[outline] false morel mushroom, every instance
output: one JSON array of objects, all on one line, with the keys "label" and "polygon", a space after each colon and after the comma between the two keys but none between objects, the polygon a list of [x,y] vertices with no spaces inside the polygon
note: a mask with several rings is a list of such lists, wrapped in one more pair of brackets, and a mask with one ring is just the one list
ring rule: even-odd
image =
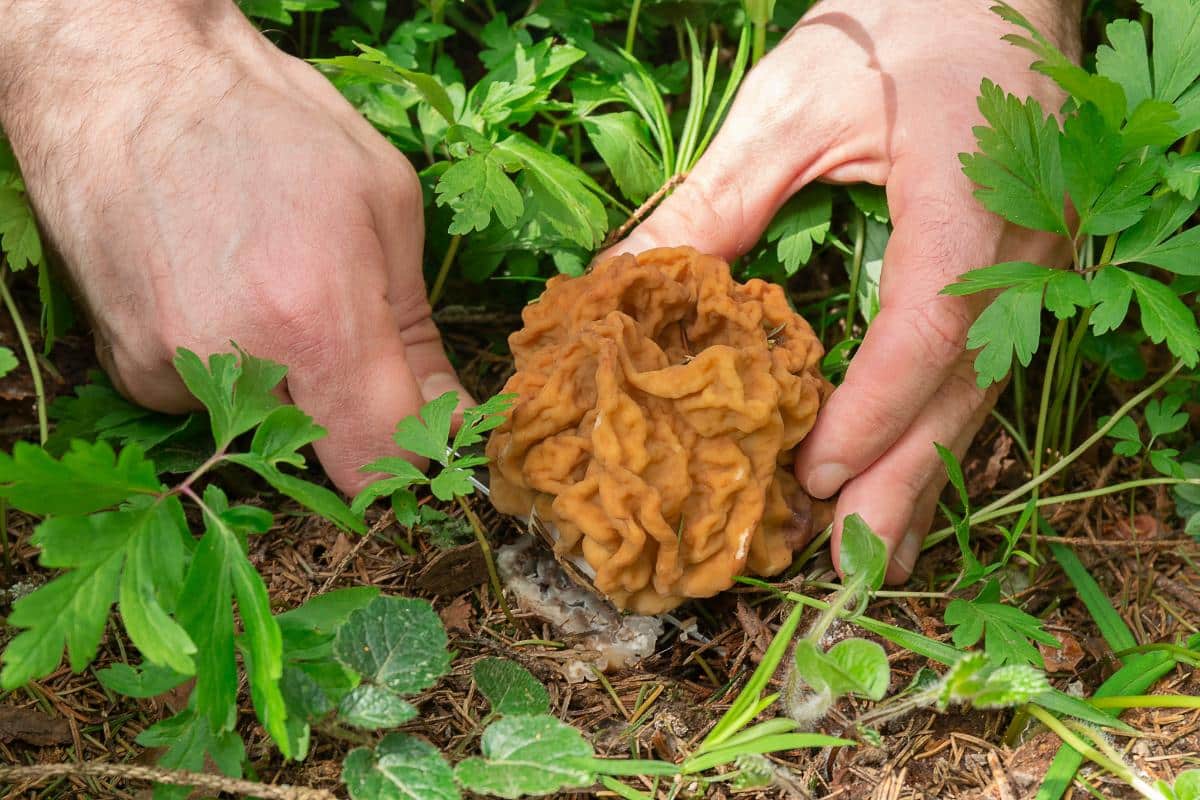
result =
[{"label": "false morel mushroom", "polygon": [[554,534],[556,554],[591,575],[594,587],[621,608],[648,615],[667,611],[689,598],[709,597],[731,586],[736,575],[775,575],[791,563],[794,550],[811,536],[812,506],[792,475],[793,450],[813,426],[819,406],[831,388],[818,369],[824,351],[809,324],[789,307],[782,287],[760,280],[735,281],[726,262],[688,248],[664,248],[608,259],[583,276],[551,278],[539,300],[525,308],[522,329],[509,337],[516,370],[504,389],[519,396],[505,423],[494,431],[488,443],[492,501],[500,512],[533,519]]}]

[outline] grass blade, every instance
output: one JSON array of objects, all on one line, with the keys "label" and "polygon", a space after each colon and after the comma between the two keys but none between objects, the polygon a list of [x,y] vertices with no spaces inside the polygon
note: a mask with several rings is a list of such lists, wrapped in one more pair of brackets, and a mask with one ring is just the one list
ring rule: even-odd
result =
[{"label": "grass blade", "polygon": [[681,771],[685,774],[700,772],[734,761],[740,756],[748,754],[761,754],[807,748],[815,748],[857,745],[854,741],[816,733],[793,733],[761,737],[736,747],[722,747],[707,753],[689,758],[682,766]]}]

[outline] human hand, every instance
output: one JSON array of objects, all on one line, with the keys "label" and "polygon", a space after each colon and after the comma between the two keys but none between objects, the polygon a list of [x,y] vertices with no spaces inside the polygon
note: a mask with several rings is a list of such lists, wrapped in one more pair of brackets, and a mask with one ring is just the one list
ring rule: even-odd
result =
[{"label": "human hand", "polygon": [[[880,291],[881,306],[845,376],[797,454],[796,475],[812,496],[825,499],[839,492],[832,545],[837,565],[843,517],[857,511],[887,543],[891,560],[886,580],[900,583],[910,575],[947,478],[933,443],[945,445],[961,457],[994,403],[998,389],[979,390],[965,342],[968,328],[980,311],[979,300],[938,295],[940,290],[966,270],[1012,259],[1052,264],[1063,253],[1059,239],[1010,226],[981,207],[959,165],[957,153],[975,150],[971,127],[980,120],[975,99],[983,76],[1020,97],[1032,95],[1054,111],[1062,98],[1047,80],[1029,70],[1029,54],[1000,40],[1010,27],[989,10],[990,0],[914,0],[884,4],[871,0],[824,0],[748,75],[717,138],[680,187],[613,252],[638,252],[655,246],[687,244],[732,260],[753,246],[784,201],[812,180],[885,184],[894,230],[886,251]],[[1028,0],[1015,5],[1067,53],[1078,53],[1078,3]]]},{"label": "human hand", "polygon": [[4,14],[7,33],[0,32],[0,123],[11,139],[42,226],[65,263],[95,324],[97,351],[114,384],[131,399],[162,412],[180,412],[198,407],[171,366],[175,350],[183,346],[202,354],[228,350],[231,338],[249,352],[289,366],[285,394],[330,430],[315,450],[334,483],[351,494],[368,481],[358,467],[392,451],[390,434],[398,420],[447,390],[462,392],[432,321],[422,279],[422,192],[412,167],[312,67],[277,50],[255,30],[230,0],[144,4],[125,0],[86,4],[15,1]]}]

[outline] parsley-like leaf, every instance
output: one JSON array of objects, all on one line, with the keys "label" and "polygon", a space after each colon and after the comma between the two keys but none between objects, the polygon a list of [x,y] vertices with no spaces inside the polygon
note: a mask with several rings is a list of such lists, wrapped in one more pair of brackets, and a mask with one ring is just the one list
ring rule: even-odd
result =
[{"label": "parsley-like leaf", "polygon": [[961,648],[971,647],[983,637],[985,653],[994,664],[1032,664],[1042,668],[1042,656],[1029,640],[1055,647],[1059,646],[1057,640],[1042,629],[1040,620],[1015,607],[1000,603],[1000,586],[995,580],[990,580],[973,600],[955,599],[947,606],[944,617],[946,624],[954,628],[952,638],[955,645]]}]

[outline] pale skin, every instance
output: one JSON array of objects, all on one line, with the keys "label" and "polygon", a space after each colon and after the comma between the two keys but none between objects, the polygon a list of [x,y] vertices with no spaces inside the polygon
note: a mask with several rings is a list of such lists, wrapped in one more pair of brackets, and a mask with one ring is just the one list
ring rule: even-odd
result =
[{"label": "pale skin", "polygon": [[[123,394],[151,408],[174,413],[196,407],[170,365],[177,346],[207,353],[228,350],[228,342],[290,366],[285,394],[330,430],[316,452],[335,485],[351,494],[368,482],[358,466],[388,453],[395,422],[446,390],[463,394],[432,320],[421,273],[422,199],[414,169],[314,69],[269,45],[228,0],[89,0],[0,0],[0,125],[12,141],[40,222],[91,313],[101,362]],[[981,209],[958,167],[956,153],[972,149],[978,85],[985,75],[1018,96],[1035,95],[1051,110],[1061,102],[1046,80],[1029,71],[1029,54],[1000,41],[1008,26],[988,12],[989,0],[824,0],[748,76],[721,131],[688,179],[615,250],[686,244],[732,259],[750,249],[785,199],[813,180],[885,184],[896,230],[885,255],[880,314],[798,457],[796,475],[815,497],[838,496],[833,548],[836,563],[842,517],[859,512],[889,544],[892,583],[910,575],[945,480],[932,441],[963,453],[994,402],[996,392],[977,389],[963,342],[978,304],[937,294],[962,271],[1003,260],[1054,261],[1059,243],[1048,237],[1017,230]],[[1026,0],[1014,4],[1066,52],[1077,54],[1078,1]]]}]

